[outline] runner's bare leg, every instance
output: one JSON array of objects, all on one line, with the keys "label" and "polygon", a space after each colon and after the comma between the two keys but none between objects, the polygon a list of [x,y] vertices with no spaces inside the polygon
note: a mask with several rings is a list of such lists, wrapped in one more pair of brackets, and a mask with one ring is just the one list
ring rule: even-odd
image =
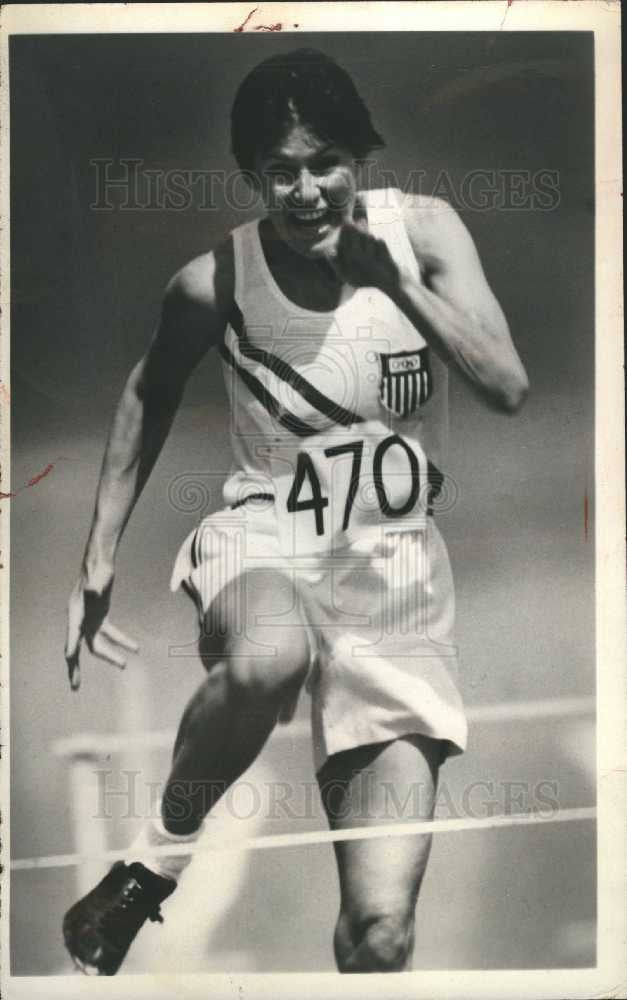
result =
[{"label": "runner's bare leg", "polygon": [[[192,698],[183,715],[176,740],[171,771],[163,794],[162,815],[164,826],[170,833],[182,835],[194,832],[219,796],[253,763],[273,729],[282,706],[297,691],[305,676],[309,661],[309,648],[292,585],[287,576],[273,570],[259,569],[241,576],[223,588],[207,613],[200,651],[209,675]],[[277,608],[290,609],[277,614]]]},{"label": "runner's bare leg", "polygon": [[[401,971],[410,968],[414,942],[415,907],[431,848],[430,834],[335,843],[335,848],[340,884],[341,906],[334,939],[336,961],[340,972]],[[345,751],[330,757],[317,776],[331,828],[336,829],[432,819],[442,743],[417,735]]]}]

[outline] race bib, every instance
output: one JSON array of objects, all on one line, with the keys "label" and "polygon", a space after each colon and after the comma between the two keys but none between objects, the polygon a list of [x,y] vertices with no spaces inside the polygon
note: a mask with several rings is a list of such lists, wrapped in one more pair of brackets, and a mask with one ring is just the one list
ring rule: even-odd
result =
[{"label": "race bib", "polygon": [[424,524],[429,499],[428,462],[418,441],[398,433],[393,433],[380,422],[372,421],[357,425],[347,432],[344,427],[300,442],[277,443],[268,452],[275,485],[277,523],[283,554],[294,556],[336,552],[356,539],[365,528],[399,521],[407,522],[407,528]]}]

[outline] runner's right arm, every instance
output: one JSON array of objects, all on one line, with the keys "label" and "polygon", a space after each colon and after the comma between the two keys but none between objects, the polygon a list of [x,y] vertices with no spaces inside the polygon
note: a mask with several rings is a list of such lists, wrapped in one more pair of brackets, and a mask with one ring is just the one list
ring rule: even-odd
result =
[{"label": "runner's right arm", "polygon": [[93,517],[80,572],[69,601],[65,653],[71,687],[76,690],[80,683],[79,655],[83,638],[93,654],[119,667],[126,665],[123,650],[137,651],[137,645],[108,621],[116,552],[126,524],[165,442],[181,400],[188,377],[210,347],[219,343],[225,328],[229,304],[232,297],[231,265],[227,248],[222,248],[191,261],[173,278],[166,290],[159,324],[148,350],[131,371],[113,417],[100,474]]}]

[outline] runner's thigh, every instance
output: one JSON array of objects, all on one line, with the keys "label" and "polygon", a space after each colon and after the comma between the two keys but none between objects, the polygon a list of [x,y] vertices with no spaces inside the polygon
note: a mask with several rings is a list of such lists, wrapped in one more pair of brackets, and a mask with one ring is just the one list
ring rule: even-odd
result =
[{"label": "runner's thigh", "polygon": [[[433,816],[438,767],[441,751],[440,742],[416,735],[380,744],[359,747],[333,755],[319,772],[319,783],[330,826],[334,829],[428,820]],[[430,837],[424,835],[341,842],[334,844],[339,873],[343,910],[358,920],[366,920],[388,912],[412,913],[430,848]]]},{"label": "runner's thigh", "polygon": [[233,658],[250,658],[283,661],[304,666],[308,661],[309,649],[306,631],[294,583],[285,572],[269,568],[250,569],[228,582],[213,599],[204,617],[200,648],[205,665],[209,667],[213,661],[226,655]]}]

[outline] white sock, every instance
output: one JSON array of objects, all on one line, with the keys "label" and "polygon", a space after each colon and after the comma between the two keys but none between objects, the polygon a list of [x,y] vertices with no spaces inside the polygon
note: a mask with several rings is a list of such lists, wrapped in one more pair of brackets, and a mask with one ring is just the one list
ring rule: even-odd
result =
[{"label": "white sock", "polygon": [[204,823],[200,826],[198,830],[190,834],[182,835],[173,834],[166,830],[161,819],[159,802],[159,813],[158,818],[152,819],[145,823],[139,834],[130,847],[124,860],[127,865],[138,861],[155,874],[177,881],[191,860],[191,854],[184,854],[152,856],[147,852],[155,848],[170,845],[193,844],[204,830]]}]

